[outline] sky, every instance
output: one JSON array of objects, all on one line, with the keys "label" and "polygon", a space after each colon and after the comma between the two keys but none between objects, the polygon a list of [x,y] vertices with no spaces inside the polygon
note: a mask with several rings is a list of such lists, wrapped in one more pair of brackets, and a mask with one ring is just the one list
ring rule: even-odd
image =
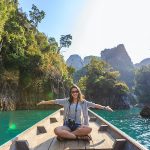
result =
[{"label": "sky", "polygon": [[124,44],[125,47],[133,63],[138,63],[142,60],[146,58],[150,58],[150,0],[41,0],[19,0],[19,7],[22,7],[23,11],[27,13],[31,10],[32,4],[35,4],[40,10],[44,10],[46,14],[45,18],[42,21],[38,26],[39,31],[43,32],[49,37],[54,37],[58,43],[61,35],[71,34],[73,38],[71,46],[68,48],[63,48],[61,52],[65,60],[72,54],[78,54],[83,58],[90,55],[99,56],[101,51],[107,48],[111,48],[115,47],[119,44]]}]

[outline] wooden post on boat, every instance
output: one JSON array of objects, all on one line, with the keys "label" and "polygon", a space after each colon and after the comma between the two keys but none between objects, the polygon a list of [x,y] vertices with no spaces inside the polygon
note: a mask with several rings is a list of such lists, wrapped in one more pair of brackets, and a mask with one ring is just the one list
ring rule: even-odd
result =
[{"label": "wooden post on boat", "polygon": [[113,150],[122,150],[126,142],[126,139],[116,139],[114,145],[113,146]]},{"label": "wooden post on boat", "polygon": [[16,141],[15,145],[16,143],[16,150],[29,150],[28,143],[26,140],[18,140],[20,141]]}]

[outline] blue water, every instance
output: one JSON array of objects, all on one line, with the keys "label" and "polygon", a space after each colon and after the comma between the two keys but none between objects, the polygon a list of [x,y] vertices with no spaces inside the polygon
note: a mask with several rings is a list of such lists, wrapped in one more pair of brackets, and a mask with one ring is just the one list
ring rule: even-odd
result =
[{"label": "blue water", "polygon": [[[134,139],[138,141],[149,149],[150,149],[150,119],[145,119],[140,117],[139,113],[141,109],[135,108],[134,108],[130,110],[120,110],[113,112],[113,113],[101,110],[95,110],[93,111],[104,118],[114,125],[116,126],[127,134],[134,138]],[[0,145],[4,143],[15,136],[31,126],[55,111],[56,110],[29,110],[31,111],[21,110],[23,111],[5,112],[0,112]]]},{"label": "blue water", "polygon": [[140,111],[140,109],[138,108],[133,108],[129,110],[119,110],[112,113],[110,112],[102,111],[98,110],[94,110],[94,112],[95,112],[102,117],[114,125],[127,134],[149,149],[150,149],[150,119],[147,119],[143,118],[139,115]]},{"label": "blue water", "polygon": [[0,112],[0,145],[1,145],[14,137],[20,133],[33,125],[39,121],[55,111],[56,110],[29,110],[31,111],[26,110],[22,110],[20,111],[16,111]]}]

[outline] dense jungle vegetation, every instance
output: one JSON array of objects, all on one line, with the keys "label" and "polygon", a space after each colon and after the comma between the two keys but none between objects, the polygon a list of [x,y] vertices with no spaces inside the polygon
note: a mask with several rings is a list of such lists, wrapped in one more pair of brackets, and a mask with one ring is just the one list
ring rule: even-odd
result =
[{"label": "dense jungle vegetation", "polygon": [[[75,70],[72,68],[67,66],[61,53],[61,49],[64,47],[69,47],[71,44],[72,36],[69,34],[60,36],[60,40],[58,43],[54,37],[48,37],[43,33],[38,30],[38,25],[44,18],[46,14],[43,10],[40,10],[33,4],[28,16],[22,9],[18,7],[18,0],[1,0],[0,3],[0,70],[0,99],[1,103],[6,102],[7,110],[24,109],[32,109],[36,108],[36,102],[45,99],[45,100],[69,96],[68,95],[69,88],[73,83],[73,75]],[[128,87],[124,82],[118,80],[119,72],[113,70],[108,64],[103,61],[93,59],[90,64],[84,67],[82,72],[80,72],[78,84],[87,99],[105,105],[109,105],[114,108],[129,108],[129,95],[131,92]],[[139,102],[145,104],[149,103],[150,96],[149,92],[150,86],[150,68],[149,66],[136,70],[135,85],[132,90],[137,95]]]}]

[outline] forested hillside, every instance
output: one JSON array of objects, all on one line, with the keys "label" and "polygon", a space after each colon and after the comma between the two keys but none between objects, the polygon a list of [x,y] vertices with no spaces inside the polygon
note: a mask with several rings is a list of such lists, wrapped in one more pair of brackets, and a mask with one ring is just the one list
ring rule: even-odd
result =
[{"label": "forested hillside", "polygon": [[123,109],[128,108],[130,107],[129,94],[129,89],[127,85],[125,83],[118,80],[119,76],[120,75],[118,71],[113,71],[112,69],[106,62],[95,59],[94,59],[85,67],[86,71],[85,75],[81,77],[78,83],[79,87],[81,88],[85,95],[90,101],[94,101],[95,103],[99,103],[103,105],[108,105],[115,109]]},{"label": "forested hillside", "polygon": [[[67,87],[72,83],[72,79],[69,75],[68,69],[64,61],[63,57],[60,53],[60,49],[64,46],[69,46],[70,40],[68,45],[63,45],[64,40],[66,40],[62,35],[62,44],[60,48],[59,44],[52,37],[48,37],[43,33],[39,32],[37,28],[39,22],[41,22],[45,15],[44,11],[40,11],[34,4],[30,12],[30,20],[27,16],[22,9],[18,8],[18,2],[15,0],[0,0],[0,46],[1,44],[0,51],[0,97],[1,101],[5,101],[8,109],[15,109],[17,105],[17,109],[24,108],[28,108],[33,107],[38,100],[45,99],[51,99],[62,96],[65,96]],[[67,37],[67,40],[71,37]]]}]

